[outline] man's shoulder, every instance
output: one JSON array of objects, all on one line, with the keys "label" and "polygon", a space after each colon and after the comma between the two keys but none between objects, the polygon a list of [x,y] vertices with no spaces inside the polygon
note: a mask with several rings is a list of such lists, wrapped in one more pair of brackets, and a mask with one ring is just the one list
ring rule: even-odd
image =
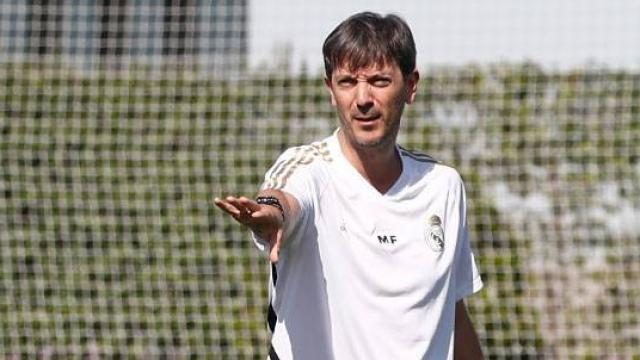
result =
[{"label": "man's shoulder", "polygon": [[449,183],[455,183],[463,181],[459,173],[455,168],[432,156],[415,150],[409,150],[399,145],[398,144],[399,153],[403,158],[404,162],[413,168],[423,172],[431,174],[432,177],[447,179]]},{"label": "man's shoulder", "polygon": [[406,159],[412,162],[432,164],[440,164],[441,162],[433,157],[427,154],[417,151],[408,149],[402,146],[398,145],[397,147],[401,156]]},{"label": "man's shoulder", "polygon": [[331,162],[333,160],[328,147],[327,139],[316,141],[308,144],[295,146],[288,148],[279,156],[278,161],[287,160],[303,164],[312,162],[316,160],[321,160],[325,162]]},{"label": "man's shoulder", "polygon": [[316,141],[309,144],[291,147],[285,150],[278,158],[274,164],[269,170],[266,175],[267,183],[264,185],[271,188],[283,188],[292,177],[308,176],[318,181],[319,170],[324,164],[332,162],[333,160],[325,140],[321,141]]}]

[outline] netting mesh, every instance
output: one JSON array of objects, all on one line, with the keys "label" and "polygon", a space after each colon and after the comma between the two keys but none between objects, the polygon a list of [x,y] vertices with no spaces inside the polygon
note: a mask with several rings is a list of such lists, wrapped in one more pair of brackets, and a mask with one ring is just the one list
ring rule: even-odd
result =
[{"label": "netting mesh", "polygon": [[[245,231],[212,207],[210,198],[228,193],[254,194],[264,172],[284,148],[328,136],[337,123],[319,72],[255,72],[247,66],[247,1],[125,1],[0,1],[0,324],[0,358],[161,357],[266,358],[268,339],[266,320],[268,262],[254,248]],[[640,358],[640,73],[599,67],[552,71],[530,63],[424,68],[417,103],[407,109],[400,142],[408,148],[421,149],[458,168],[466,180],[473,245],[486,288],[469,300],[469,310],[488,358],[540,357],[553,358]]]}]

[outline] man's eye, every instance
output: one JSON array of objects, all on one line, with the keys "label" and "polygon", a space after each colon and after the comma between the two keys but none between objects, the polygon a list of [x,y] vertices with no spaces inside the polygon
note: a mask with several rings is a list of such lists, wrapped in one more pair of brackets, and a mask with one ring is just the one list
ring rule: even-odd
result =
[{"label": "man's eye", "polygon": [[356,80],[354,79],[342,79],[338,81],[338,84],[341,86],[351,86],[355,84],[356,82]]},{"label": "man's eye", "polygon": [[374,79],[373,84],[374,86],[381,87],[387,86],[390,84],[390,80],[385,78],[380,78],[378,79]]}]

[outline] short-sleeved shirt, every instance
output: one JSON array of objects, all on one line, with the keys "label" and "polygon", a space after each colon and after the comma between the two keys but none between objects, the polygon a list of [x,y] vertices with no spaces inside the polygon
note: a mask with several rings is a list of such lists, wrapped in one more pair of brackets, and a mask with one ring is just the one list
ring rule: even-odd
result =
[{"label": "short-sleeved shirt", "polygon": [[[428,156],[413,153],[397,146],[402,163],[402,174],[386,193],[381,194],[351,165],[341,150],[336,131],[333,135],[319,142],[286,150],[267,173],[262,188],[280,189],[296,197],[301,208],[300,214],[287,229],[278,262],[272,265],[270,284],[269,328],[272,332],[270,357],[283,359],[453,359],[455,302],[481,289],[483,285],[470,248],[466,219],[465,191],[461,177],[453,168],[441,164]],[[254,236],[260,249],[266,247]]]}]

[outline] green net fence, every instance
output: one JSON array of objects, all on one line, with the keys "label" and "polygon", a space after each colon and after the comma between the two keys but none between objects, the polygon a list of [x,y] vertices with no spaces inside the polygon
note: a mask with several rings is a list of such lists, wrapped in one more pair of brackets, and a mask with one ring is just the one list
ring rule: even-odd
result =
[{"label": "green net fence", "polygon": [[[337,123],[319,73],[234,72],[224,61],[211,65],[224,76],[212,76],[208,63],[171,61],[158,65],[132,64],[116,69],[108,63],[92,63],[90,72],[56,52],[10,55],[0,63],[0,351],[1,358],[266,358],[268,347],[266,320],[268,261],[253,246],[247,233],[211,205],[211,198],[228,193],[254,194],[264,173],[283,149],[330,135]],[[554,71],[529,63],[474,66],[444,66],[424,68],[417,102],[406,110],[400,141],[404,146],[422,150],[457,168],[466,180],[472,241],[486,289],[468,300],[469,309],[488,359],[534,358],[640,358],[640,73],[599,67]],[[65,29],[65,17],[49,15],[45,21]],[[3,5],[3,10],[21,13],[27,7]],[[20,44],[18,33],[1,37]],[[12,16],[3,16],[0,21],[5,29]]]}]

